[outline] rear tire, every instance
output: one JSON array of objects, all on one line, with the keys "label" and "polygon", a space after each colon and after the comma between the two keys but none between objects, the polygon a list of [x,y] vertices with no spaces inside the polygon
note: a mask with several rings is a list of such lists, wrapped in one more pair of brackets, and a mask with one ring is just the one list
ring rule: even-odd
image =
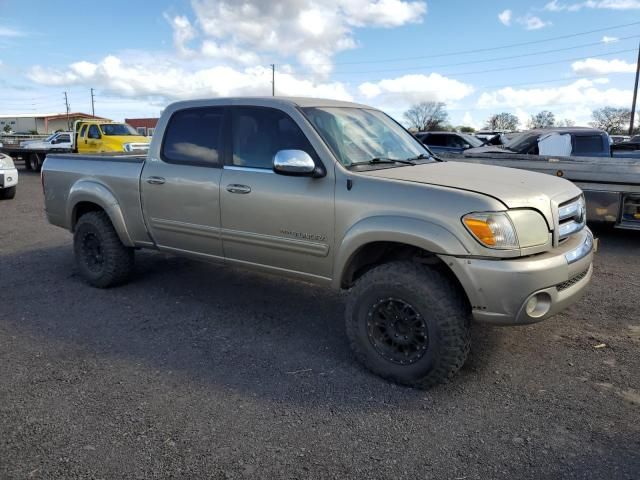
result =
[{"label": "rear tire", "polygon": [[400,261],[381,265],[364,274],[351,290],[346,309],[346,332],[356,358],[373,373],[400,384],[420,388],[428,388],[436,384],[447,382],[460,370],[467,358],[470,347],[470,312],[466,301],[459,287],[449,277],[435,269],[407,261]]},{"label": "rear tire", "polygon": [[77,266],[82,276],[90,285],[100,288],[107,288],[122,284],[127,281],[131,274],[134,266],[134,249],[124,246],[120,240],[107,214],[101,210],[83,214],[78,221],[74,233],[74,251]]},{"label": "rear tire", "polygon": [[0,198],[3,199],[12,199],[15,197],[16,191],[16,186],[11,186],[13,187],[9,187],[2,189],[0,189]]},{"label": "rear tire", "polygon": [[31,153],[28,160],[29,164],[29,168],[28,169],[33,171],[36,172],[40,172],[44,161],[41,154],[35,153]]}]

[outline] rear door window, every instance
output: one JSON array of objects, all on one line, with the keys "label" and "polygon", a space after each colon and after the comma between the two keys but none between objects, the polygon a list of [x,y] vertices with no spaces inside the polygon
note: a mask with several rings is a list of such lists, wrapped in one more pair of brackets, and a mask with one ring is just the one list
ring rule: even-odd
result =
[{"label": "rear door window", "polygon": [[170,118],[164,137],[161,155],[162,159],[169,163],[216,167],[221,165],[223,152],[222,134],[224,121],[224,108],[216,107],[204,107],[187,109],[176,112]]},{"label": "rear door window", "polygon": [[428,145],[435,146],[439,146],[446,147],[447,145],[447,136],[443,135],[429,135],[428,140],[424,142]]}]

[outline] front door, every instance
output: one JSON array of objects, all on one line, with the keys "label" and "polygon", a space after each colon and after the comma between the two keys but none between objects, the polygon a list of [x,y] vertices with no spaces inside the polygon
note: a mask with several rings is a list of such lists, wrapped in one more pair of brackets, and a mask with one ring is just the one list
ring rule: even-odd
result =
[{"label": "front door", "polygon": [[160,249],[193,254],[214,259],[223,259],[222,246],[220,235],[220,213],[219,190],[223,152],[224,109],[219,107],[202,107],[177,111],[171,116],[165,131],[163,145],[158,158],[153,158],[153,152],[145,163],[141,178],[142,203],[147,224],[153,239]]},{"label": "front door", "polygon": [[333,253],[330,249],[334,233],[334,184],[332,168],[324,178],[296,177],[275,174],[271,166],[276,151],[288,149],[304,150],[319,162],[317,155],[296,123],[285,113],[276,109],[260,107],[233,107],[231,115],[231,153],[229,163],[223,169],[221,187],[222,234],[225,257],[229,262],[248,265],[298,276],[331,278]]},{"label": "front door", "polygon": [[101,151],[102,139],[101,141],[102,135],[97,124],[89,125],[86,136],[83,140],[84,144],[81,149],[78,150],[84,153],[95,153]]}]

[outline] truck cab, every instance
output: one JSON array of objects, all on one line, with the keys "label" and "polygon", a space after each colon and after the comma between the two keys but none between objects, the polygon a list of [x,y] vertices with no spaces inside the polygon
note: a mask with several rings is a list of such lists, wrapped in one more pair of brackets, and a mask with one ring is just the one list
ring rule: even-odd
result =
[{"label": "truck cab", "polygon": [[77,122],[74,129],[76,133],[76,149],[77,153],[129,152],[139,151],[146,152],[149,147],[149,139],[138,134],[132,127],[125,123],[92,120],[90,121],[83,120]]}]

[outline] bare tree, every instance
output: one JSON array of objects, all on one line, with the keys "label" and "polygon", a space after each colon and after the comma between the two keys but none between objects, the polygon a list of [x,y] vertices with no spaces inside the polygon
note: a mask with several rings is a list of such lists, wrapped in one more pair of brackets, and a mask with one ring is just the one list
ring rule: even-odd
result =
[{"label": "bare tree", "polygon": [[624,133],[628,124],[630,123],[630,118],[631,114],[630,110],[625,108],[603,107],[603,108],[592,111],[592,118],[593,120],[590,125],[605,131],[610,134],[615,134]]},{"label": "bare tree", "polygon": [[404,117],[411,127],[414,127],[421,131],[431,131],[443,128],[448,119],[448,115],[445,103],[439,102],[427,101],[414,105],[404,113]]},{"label": "bare tree", "polygon": [[571,127],[575,126],[575,121],[571,119],[567,118],[560,120],[555,124],[559,127]]},{"label": "bare tree", "polygon": [[534,115],[532,115],[528,123],[528,127],[531,129],[542,128],[550,128],[556,125],[555,115],[551,111],[544,110]]},{"label": "bare tree", "polygon": [[513,131],[518,128],[519,120],[517,116],[513,114],[506,112],[503,112],[490,116],[486,123],[486,128],[496,131]]}]

